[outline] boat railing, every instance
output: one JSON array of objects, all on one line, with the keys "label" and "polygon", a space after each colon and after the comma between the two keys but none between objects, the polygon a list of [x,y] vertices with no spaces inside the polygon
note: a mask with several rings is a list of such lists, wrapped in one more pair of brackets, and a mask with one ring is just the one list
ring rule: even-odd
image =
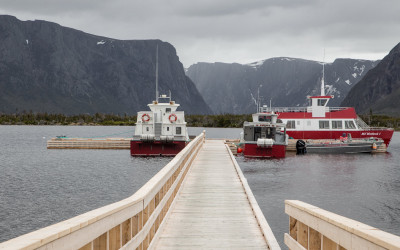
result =
[{"label": "boat railing", "polygon": [[356,122],[358,126],[359,127],[363,129],[368,129],[371,127],[367,124],[357,115]]},{"label": "boat railing", "polygon": [[307,112],[307,107],[274,107],[270,109],[271,111],[276,112]]},{"label": "boat railing", "polygon": [[355,120],[359,128],[363,129],[364,130],[370,131],[372,130],[376,131],[377,130],[388,130],[388,128],[384,127],[372,127],[370,126],[366,123],[358,116],[357,116],[356,120]]},{"label": "boat railing", "polygon": [[[310,107],[274,107],[270,109],[270,111],[277,112],[312,112],[312,107],[308,106]],[[330,112],[341,111],[349,108],[347,107],[326,107],[326,112]]]}]

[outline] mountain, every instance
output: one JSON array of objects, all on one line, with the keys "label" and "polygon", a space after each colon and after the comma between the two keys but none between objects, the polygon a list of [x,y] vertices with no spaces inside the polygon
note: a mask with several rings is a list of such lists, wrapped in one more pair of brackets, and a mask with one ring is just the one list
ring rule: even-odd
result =
[{"label": "mountain", "polygon": [[[282,57],[278,58],[273,58],[249,64],[205,63],[199,63],[192,65],[187,69],[186,73],[193,81],[207,103],[215,113],[232,113],[236,114],[249,113],[254,113],[256,109],[255,101],[258,95],[258,90],[264,104],[269,105],[271,99],[272,106],[305,106],[308,104],[307,95],[319,95],[322,75],[322,63],[308,60]],[[354,84],[355,84],[365,75],[367,71],[374,67],[378,62],[373,61],[350,59],[337,59],[332,63],[325,63],[325,93],[328,95],[334,95],[334,99],[330,100],[329,106],[338,106],[342,101]]]},{"label": "mountain", "polygon": [[341,104],[343,106],[355,106],[357,113],[369,113],[371,109],[372,113],[388,114],[386,115],[400,116],[400,43],[393,48],[387,56],[383,58],[379,64],[373,69],[368,72],[351,90]]},{"label": "mountain", "polygon": [[83,113],[121,113],[134,114],[138,111],[149,109],[146,105],[155,99],[155,84],[156,50],[157,44],[159,49],[159,87],[160,93],[168,94],[169,89],[175,101],[181,105],[181,109],[192,114],[212,113],[193,83],[186,75],[174,48],[171,44],[157,40],[119,40],[93,35],[45,21],[21,21],[12,16],[2,15],[0,19],[0,112],[8,113],[25,110],[27,111],[72,114]]}]

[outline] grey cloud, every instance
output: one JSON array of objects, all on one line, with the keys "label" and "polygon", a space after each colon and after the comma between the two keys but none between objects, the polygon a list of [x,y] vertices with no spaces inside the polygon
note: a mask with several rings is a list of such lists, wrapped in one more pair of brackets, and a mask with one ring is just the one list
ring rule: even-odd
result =
[{"label": "grey cloud", "polygon": [[321,60],[324,47],[330,53],[329,58],[342,57],[365,57],[365,59],[378,59],[383,56],[400,41],[400,2],[396,0],[377,1],[373,0],[337,0],[333,1],[319,0],[287,0],[283,1],[269,0],[217,0],[192,1],[186,0],[116,0],[112,1],[98,0],[77,0],[65,1],[43,0],[3,0],[0,4],[1,13],[15,15],[21,19],[41,19],[56,22],[62,25],[82,30],[89,33],[120,39],[161,39],[173,44],[185,66],[201,61],[212,62],[216,61],[245,63],[274,56],[289,56]]}]

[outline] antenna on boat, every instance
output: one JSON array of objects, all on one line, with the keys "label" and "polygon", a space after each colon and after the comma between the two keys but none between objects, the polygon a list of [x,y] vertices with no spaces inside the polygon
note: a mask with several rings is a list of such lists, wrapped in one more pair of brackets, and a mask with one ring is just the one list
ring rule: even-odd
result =
[{"label": "antenna on boat", "polygon": [[324,80],[324,73],[325,57],[325,48],[324,50],[324,55],[322,65],[323,67],[322,72],[321,87],[321,96],[325,96]]},{"label": "antenna on boat", "polygon": [[158,90],[158,45],[157,43],[156,56],[156,101],[158,104],[158,97],[159,99]]},{"label": "antenna on boat", "polygon": [[172,98],[171,91],[169,89],[169,100],[171,103]]},{"label": "antenna on boat", "polygon": [[270,110],[272,113],[272,99],[270,99]]},{"label": "antenna on boat", "polygon": [[256,112],[258,112],[256,113],[260,112],[260,106],[261,108],[260,103],[260,97],[259,90],[261,86],[262,88],[262,84],[260,84],[257,91],[257,104],[256,102],[257,110]]}]

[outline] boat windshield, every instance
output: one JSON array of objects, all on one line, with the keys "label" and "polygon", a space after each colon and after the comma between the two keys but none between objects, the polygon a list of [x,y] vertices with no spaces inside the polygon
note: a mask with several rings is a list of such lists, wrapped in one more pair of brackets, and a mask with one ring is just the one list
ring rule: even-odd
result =
[{"label": "boat windshield", "polygon": [[272,120],[271,116],[259,116],[259,119],[257,119],[261,122],[271,122]]}]

